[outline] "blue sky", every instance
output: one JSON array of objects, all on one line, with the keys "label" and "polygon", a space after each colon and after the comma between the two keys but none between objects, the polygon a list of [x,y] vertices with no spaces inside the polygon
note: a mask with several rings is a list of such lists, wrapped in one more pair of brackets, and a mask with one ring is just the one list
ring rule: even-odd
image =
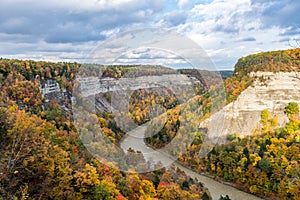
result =
[{"label": "blue sky", "polygon": [[[296,0],[175,0],[63,0],[47,0],[43,1],[29,0],[1,0],[0,13],[0,56],[10,58],[58,61],[73,61],[82,62],[85,56],[98,45],[110,38],[127,31],[131,31],[136,29],[151,28],[165,29],[179,33],[194,41],[205,50],[218,69],[232,69],[238,58],[257,52],[290,48],[294,47],[299,36],[300,8],[300,1]],[[149,57],[161,56],[158,51]]]}]

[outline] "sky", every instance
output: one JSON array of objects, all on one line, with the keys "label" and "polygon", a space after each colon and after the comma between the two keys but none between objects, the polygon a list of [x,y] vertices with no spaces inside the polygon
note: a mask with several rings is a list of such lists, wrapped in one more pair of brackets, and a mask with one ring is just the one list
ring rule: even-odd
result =
[{"label": "sky", "polygon": [[[84,62],[87,55],[104,43],[129,31],[151,28],[161,29],[177,33],[196,43],[199,47],[205,51],[218,70],[227,69],[232,69],[239,58],[254,53],[298,47],[300,15],[300,0],[294,0],[83,0],[46,0],[42,1],[30,0],[0,0],[0,57],[9,58],[55,61]],[[140,50],[136,45],[136,49],[123,53],[124,49],[117,53],[122,57],[135,56],[135,62],[140,58],[149,60],[159,58],[163,65],[164,56],[174,59],[175,52],[170,52],[163,50],[144,49]],[[137,50],[141,56],[137,56]]]}]

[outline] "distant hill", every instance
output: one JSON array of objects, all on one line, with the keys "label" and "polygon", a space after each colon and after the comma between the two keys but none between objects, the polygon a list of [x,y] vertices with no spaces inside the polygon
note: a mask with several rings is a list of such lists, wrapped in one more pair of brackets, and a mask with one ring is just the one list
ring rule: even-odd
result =
[{"label": "distant hill", "polygon": [[219,84],[226,79],[232,76],[233,72],[233,71],[228,70],[220,71],[212,71],[193,69],[179,69],[177,70],[180,74],[184,74],[195,78],[201,81],[201,83],[207,87],[209,87],[213,85],[217,85]]},{"label": "distant hill", "polygon": [[263,52],[256,54],[250,55],[239,59],[236,65],[235,64],[234,74],[237,75],[246,75],[250,73],[251,72],[261,71],[268,72],[277,72],[281,71],[282,72],[299,71],[300,69],[300,48],[294,48],[296,49],[283,50],[267,52]]}]

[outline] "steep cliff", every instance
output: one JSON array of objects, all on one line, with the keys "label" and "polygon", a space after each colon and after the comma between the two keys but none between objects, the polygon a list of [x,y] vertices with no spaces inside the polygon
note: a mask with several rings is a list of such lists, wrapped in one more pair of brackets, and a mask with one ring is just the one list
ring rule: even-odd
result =
[{"label": "steep cliff", "polygon": [[267,109],[273,116],[277,115],[279,119],[279,125],[284,125],[288,120],[284,112],[285,106],[290,102],[295,102],[300,103],[300,90],[299,53],[299,49],[295,49],[293,50],[279,51],[262,53],[248,56],[239,60],[235,67],[234,76],[242,80],[242,77],[253,77],[254,80],[250,86],[240,93],[235,100],[228,104],[219,111],[215,113],[209,118],[200,123],[200,130],[207,129],[208,138],[214,143],[224,143],[229,134],[238,133],[242,136],[250,135],[259,124],[262,110]]}]

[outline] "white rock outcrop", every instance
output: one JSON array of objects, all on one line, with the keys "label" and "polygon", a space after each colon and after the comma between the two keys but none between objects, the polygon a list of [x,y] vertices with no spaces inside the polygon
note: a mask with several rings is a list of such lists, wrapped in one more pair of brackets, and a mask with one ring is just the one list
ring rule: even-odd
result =
[{"label": "white rock outcrop", "polygon": [[77,79],[80,83],[80,90],[83,96],[87,96],[94,95],[100,93],[104,93],[110,91],[124,91],[128,89],[132,90],[132,91],[140,89],[160,87],[164,87],[172,89],[174,87],[181,86],[192,86],[195,82],[201,82],[192,77],[188,77],[187,75],[181,74],[164,74],[159,76],[158,75],[154,76],[141,76],[130,78],[121,78],[117,79],[111,78],[86,77]]},{"label": "white rock outcrop", "polygon": [[259,124],[261,117],[261,110],[267,109],[273,116],[278,115],[279,119],[279,124],[282,125],[286,123],[288,119],[284,113],[285,106],[290,102],[295,102],[300,103],[300,72],[280,72],[276,73],[268,72],[259,72],[253,73],[253,72],[249,75],[256,77],[254,83],[241,93],[235,101],[227,105],[218,112],[214,114],[200,124],[200,128],[207,128],[207,139],[214,143],[224,143],[228,135],[235,133],[239,133],[243,136],[250,135]]}]

